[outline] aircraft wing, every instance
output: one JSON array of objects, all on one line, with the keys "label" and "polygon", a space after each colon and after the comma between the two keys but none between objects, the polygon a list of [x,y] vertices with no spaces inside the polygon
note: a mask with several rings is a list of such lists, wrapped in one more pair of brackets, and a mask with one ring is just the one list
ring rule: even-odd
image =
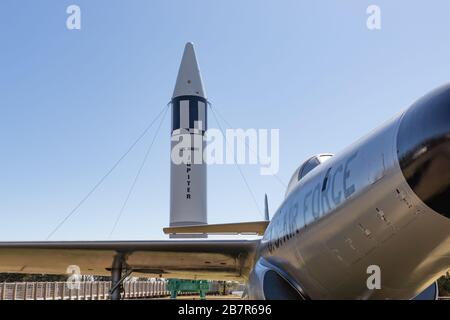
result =
[{"label": "aircraft wing", "polygon": [[203,279],[230,280],[241,280],[246,278],[252,265],[255,251],[259,240],[167,240],[163,241],[100,241],[58,242],[0,242],[0,272],[44,274],[66,274],[68,266],[75,265],[80,268],[81,274],[94,275],[110,275],[110,270],[114,257],[118,254],[122,254],[125,258],[127,269],[133,269],[133,274],[143,274],[168,278]]},{"label": "aircraft wing", "polygon": [[236,223],[216,224],[192,225],[169,227],[163,228],[164,234],[250,234],[263,235],[270,221],[255,221],[253,222],[244,222]]}]

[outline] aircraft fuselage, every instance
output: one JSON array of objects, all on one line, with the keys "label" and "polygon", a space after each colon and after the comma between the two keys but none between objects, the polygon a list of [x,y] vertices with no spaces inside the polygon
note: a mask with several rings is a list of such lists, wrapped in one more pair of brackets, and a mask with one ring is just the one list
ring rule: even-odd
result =
[{"label": "aircraft fuselage", "polygon": [[[411,299],[425,289],[450,267],[450,86],[445,86],[420,99],[411,107],[359,141],[315,168],[299,181],[276,212],[266,231],[257,254],[257,263],[249,278],[249,298],[265,298],[264,282],[267,270],[274,270],[306,298],[321,299]],[[371,266],[379,267],[381,279],[380,289],[372,289],[367,283]]]}]

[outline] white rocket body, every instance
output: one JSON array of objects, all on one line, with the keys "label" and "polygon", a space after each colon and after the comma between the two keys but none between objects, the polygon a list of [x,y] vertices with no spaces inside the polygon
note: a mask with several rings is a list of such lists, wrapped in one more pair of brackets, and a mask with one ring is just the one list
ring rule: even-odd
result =
[{"label": "white rocket body", "polygon": [[[202,157],[205,144],[203,137],[205,133],[207,122],[207,101],[192,43],[187,43],[184,52],[171,102],[172,106],[171,151],[170,216],[170,226],[198,225],[207,223],[207,167]],[[203,235],[171,235],[171,237],[206,237]],[[174,159],[174,154],[178,156],[178,160]]]}]

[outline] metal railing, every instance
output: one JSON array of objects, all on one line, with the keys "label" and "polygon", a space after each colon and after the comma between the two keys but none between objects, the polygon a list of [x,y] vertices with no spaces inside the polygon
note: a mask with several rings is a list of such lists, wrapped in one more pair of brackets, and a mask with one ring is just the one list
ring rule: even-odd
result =
[{"label": "metal railing", "polygon": [[[109,292],[111,288],[111,282],[105,281],[90,281],[86,282],[80,282],[76,288],[71,288],[67,282],[30,282],[0,283],[0,300],[105,300],[109,299]],[[153,298],[169,296],[169,292],[165,281],[158,281],[154,282],[146,281],[130,281],[124,283],[124,290],[121,297],[125,299],[142,298]]]}]

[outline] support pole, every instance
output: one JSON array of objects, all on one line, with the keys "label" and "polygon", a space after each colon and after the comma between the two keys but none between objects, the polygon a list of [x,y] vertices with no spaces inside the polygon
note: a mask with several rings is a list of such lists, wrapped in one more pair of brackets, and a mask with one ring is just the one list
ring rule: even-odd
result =
[{"label": "support pole", "polygon": [[122,275],[123,260],[123,256],[121,254],[117,254],[114,258],[111,270],[111,282],[112,280],[111,286],[110,299],[113,300],[120,300],[121,298],[122,285],[120,283]]}]

